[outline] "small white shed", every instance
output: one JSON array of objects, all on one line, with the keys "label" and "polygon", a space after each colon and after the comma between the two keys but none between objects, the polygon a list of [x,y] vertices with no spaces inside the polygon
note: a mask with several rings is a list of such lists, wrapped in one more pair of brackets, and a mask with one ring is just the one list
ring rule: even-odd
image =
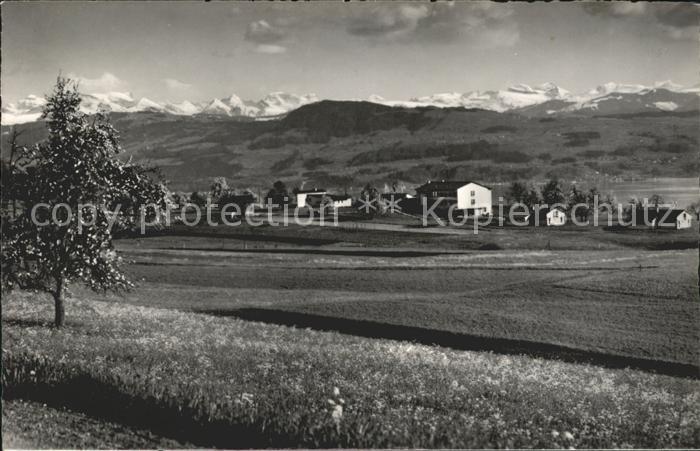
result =
[{"label": "small white shed", "polygon": [[690,228],[692,224],[692,215],[685,210],[661,208],[654,211],[649,214],[652,226],[658,228],[668,228],[683,229]]},{"label": "small white shed", "polygon": [[546,222],[547,226],[560,226],[566,224],[566,212],[562,208],[556,207],[549,210],[546,214]]}]

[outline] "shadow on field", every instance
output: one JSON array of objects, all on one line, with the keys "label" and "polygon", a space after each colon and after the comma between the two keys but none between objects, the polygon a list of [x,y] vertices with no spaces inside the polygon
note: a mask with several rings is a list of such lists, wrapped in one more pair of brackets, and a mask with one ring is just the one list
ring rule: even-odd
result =
[{"label": "shadow on field", "polygon": [[281,325],[337,332],[365,337],[409,341],[429,345],[438,345],[459,350],[488,351],[504,354],[529,356],[575,363],[585,363],[611,368],[632,368],[667,375],[681,377],[700,378],[700,367],[690,364],[623,356],[579,349],[553,344],[516,339],[489,337],[411,326],[397,325],[364,320],[330,317],[315,314],[256,308],[245,308],[234,310],[210,310],[197,312],[219,316],[232,316],[243,320],[256,321]]},{"label": "shadow on field", "polygon": [[[453,255],[458,253],[453,252],[398,250],[393,251],[389,250],[374,250],[360,249],[356,250],[328,249],[312,249],[304,248],[300,249],[284,248],[222,248],[189,247],[184,250],[191,251],[200,251],[230,253],[260,253],[283,254],[302,254],[327,255],[370,257],[403,258],[414,257],[429,257],[445,255]],[[173,247],[163,248],[163,250],[169,250],[182,251],[184,248]]]},{"label": "shadow on field", "polygon": [[341,240],[322,238],[314,238],[290,236],[283,236],[260,233],[238,233],[227,231],[216,232],[204,230],[194,230],[186,229],[148,231],[146,234],[139,234],[136,232],[122,233],[117,237],[122,239],[135,238],[142,239],[154,237],[193,237],[223,239],[231,239],[255,242],[269,242],[313,246],[320,246],[333,244],[337,244]]},{"label": "shadow on field", "polygon": [[[155,434],[180,441],[193,443],[200,447],[233,449],[274,448],[287,448],[298,447],[301,439],[281,429],[266,428],[261,419],[249,418],[217,419],[204,417],[199,406],[179,406],[177,400],[126,393],[124,387],[117,381],[99,379],[87,374],[75,374],[58,378],[58,382],[44,383],[25,380],[21,377],[4,374],[2,400],[22,399],[38,402],[59,409],[67,408],[94,418],[150,431]],[[24,373],[23,362],[7,362],[3,360],[4,373]],[[318,446],[329,447],[329,443],[321,442]]]}]

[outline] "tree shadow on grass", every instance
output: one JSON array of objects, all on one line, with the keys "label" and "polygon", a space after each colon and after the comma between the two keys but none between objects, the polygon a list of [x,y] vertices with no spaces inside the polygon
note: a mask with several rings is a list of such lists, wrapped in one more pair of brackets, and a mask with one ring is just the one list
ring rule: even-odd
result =
[{"label": "tree shadow on grass", "polygon": [[576,363],[591,364],[613,369],[630,368],[677,377],[700,378],[700,367],[690,364],[618,355],[574,348],[561,345],[517,339],[490,337],[433,329],[363,320],[333,317],[307,313],[257,308],[245,308],[233,310],[209,310],[197,312],[219,316],[232,316],[240,319],[303,328],[310,328],[323,331],[332,331],[364,337],[408,341],[428,345],[438,345],[459,350],[486,351],[511,355],[520,355]]},{"label": "tree shadow on grass", "polygon": [[[184,442],[190,442],[202,447],[215,447],[232,449],[239,448],[294,447],[297,443],[298,437],[288,437],[278,431],[263,433],[264,428],[260,423],[260,419],[241,421],[208,418],[203,416],[201,406],[182,406],[172,399],[160,398],[154,395],[142,396],[136,393],[127,393],[118,381],[101,380],[88,374],[77,374],[59,376],[53,383],[35,382],[8,379],[3,389],[3,400],[21,399],[39,402],[58,409],[67,408],[77,411],[96,419],[103,420],[141,429],[147,429],[155,434]],[[21,362],[3,363],[11,367],[23,364]],[[71,443],[67,442],[65,447],[70,448]]]}]

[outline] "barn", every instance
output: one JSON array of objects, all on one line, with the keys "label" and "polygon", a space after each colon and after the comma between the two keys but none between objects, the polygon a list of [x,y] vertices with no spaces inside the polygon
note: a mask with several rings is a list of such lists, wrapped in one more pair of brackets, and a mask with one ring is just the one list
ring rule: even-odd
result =
[{"label": "barn", "polygon": [[458,209],[464,210],[469,216],[483,216],[492,214],[492,190],[488,187],[472,181],[443,181],[430,181],[416,188],[417,195],[421,198],[427,198],[429,205],[441,198],[450,203],[456,203]]}]

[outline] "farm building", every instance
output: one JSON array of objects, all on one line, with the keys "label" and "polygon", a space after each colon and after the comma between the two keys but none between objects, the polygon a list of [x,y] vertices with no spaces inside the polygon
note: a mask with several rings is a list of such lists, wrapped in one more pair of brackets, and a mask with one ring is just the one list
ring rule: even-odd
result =
[{"label": "farm building", "polygon": [[692,215],[683,209],[679,209],[659,207],[646,207],[636,209],[636,225],[648,225],[657,228],[680,229],[690,228],[692,224]]},{"label": "farm building", "polygon": [[300,190],[296,192],[296,203],[299,208],[307,206],[307,196],[312,195],[323,195],[327,193],[326,189],[321,189],[313,188],[315,189],[304,190]]},{"label": "farm building", "polygon": [[432,199],[432,203],[440,197],[451,203],[456,203],[458,209],[464,210],[469,216],[479,216],[490,215],[492,212],[492,190],[485,186],[475,182],[469,181],[441,181],[430,181],[423,185],[419,186],[416,190],[418,197],[423,198]]},{"label": "farm building", "polygon": [[560,226],[566,224],[566,211],[560,207],[555,207],[551,209],[541,209],[525,217],[529,224],[533,225]]},{"label": "farm building", "polygon": [[312,193],[307,195],[306,200],[306,205],[312,208],[318,208],[323,205],[334,208],[352,207],[352,197],[345,195],[321,194]]}]

